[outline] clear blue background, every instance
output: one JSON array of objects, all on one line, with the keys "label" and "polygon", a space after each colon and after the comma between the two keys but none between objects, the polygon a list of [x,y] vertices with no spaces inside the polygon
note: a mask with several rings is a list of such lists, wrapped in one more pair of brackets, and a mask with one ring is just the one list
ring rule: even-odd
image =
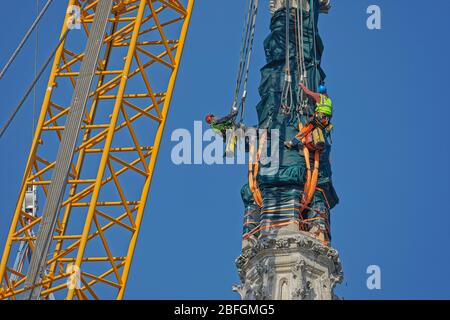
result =
[{"label": "clear blue background", "polygon": [[[450,164],[448,124],[450,109],[448,96],[450,2],[446,0],[423,1],[415,0],[334,1],[330,14],[321,16],[320,29],[326,48],[322,64],[328,75],[327,83],[336,107],[333,159],[334,181],[341,200],[332,215],[333,246],[340,251],[346,279],[336,292],[346,299],[450,298],[449,245],[450,212],[448,208]],[[246,166],[172,165],[170,158],[171,147],[170,134],[176,128],[193,129],[193,120],[202,120],[207,112],[222,114],[230,109],[239,54],[245,0],[197,1],[171,111],[128,285],[126,298],[237,299],[230,286],[238,282],[234,261],[239,254],[243,205],[239,192],[246,179]],[[0,142],[0,244],[4,244],[31,140],[33,106],[30,99],[7,134]],[[0,29],[1,49],[0,66],[4,63],[35,16],[35,0],[4,2]],[[33,77],[33,42],[29,43],[6,77],[0,83],[1,124],[5,120]],[[264,64],[262,41],[268,33],[269,17],[267,1],[262,0],[250,86],[250,103],[254,106],[258,101],[259,68]],[[58,36],[66,5],[66,1],[56,1],[40,28],[40,63],[48,55]],[[382,8],[382,30],[372,32],[366,28],[366,8],[376,3]],[[366,268],[374,263],[382,268],[382,290],[369,291],[366,286]],[[40,106],[46,80],[39,83],[38,100]],[[246,117],[249,124],[257,122],[253,108]]]}]

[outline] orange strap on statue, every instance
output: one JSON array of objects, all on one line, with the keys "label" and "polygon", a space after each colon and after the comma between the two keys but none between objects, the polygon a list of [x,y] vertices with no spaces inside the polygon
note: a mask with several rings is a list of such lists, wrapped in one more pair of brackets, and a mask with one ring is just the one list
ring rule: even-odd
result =
[{"label": "orange strap on statue", "polygon": [[261,137],[258,150],[255,159],[253,159],[254,151],[254,145],[250,142],[249,159],[249,172],[248,176],[249,184],[250,191],[251,191],[255,202],[261,209],[263,202],[262,194],[259,188],[257,181],[257,177],[259,170],[259,164],[263,148],[265,144],[267,136],[265,132]]},{"label": "orange strap on statue", "polygon": [[[315,150],[314,159],[314,168],[312,174],[310,168],[309,151],[307,158],[305,154],[305,160],[307,164],[307,179],[301,201],[300,214],[304,211],[306,207],[310,204],[314,196],[316,189],[318,181],[318,177],[320,161],[320,152]],[[308,168],[309,165],[309,170]]]},{"label": "orange strap on statue", "polygon": [[[302,213],[312,200],[317,187],[319,166],[320,164],[320,152],[315,150],[314,159],[314,167],[311,171],[310,154],[309,149],[304,145],[303,151],[306,164],[306,180],[304,186],[304,192],[301,201],[300,213]],[[254,151],[254,145],[250,143],[250,148],[249,152],[250,156],[249,163],[248,179],[249,187],[255,202],[260,207],[262,207],[263,201],[262,193],[258,186],[257,177],[259,170],[259,163],[264,145],[266,141],[266,133],[261,138],[261,139],[255,160],[253,159]],[[301,143],[305,143],[305,137],[315,128],[311,123],[304,128],[300,123],[299,128],[300,133],[303,137]]]},{"label": "orange strap on statue", "polygon": [[[304,136],[302,140],[301,140],[304,147],[303,148],[303,153],[305,161],[306,167],[306,180],[304,184],[304,193],[306,193],[309,188],[309,186],[311,182],[311,174],[310,155],[309,150],[306,146],[305,142],[305,138]],[[302,123],[299,123],[299,127],[300,135],[304,130],[305,132],[305,128]],[[301,209],[300,213],[303,211]],[[303,200],[303,195],[302,198]]]},{"label": "orange strap on statue", "polygon": [[319,172],[320,158],[320,153],[319,151],[315,151],[314,158],[314,168],[312,176],[310,188],[309,188],[307,196],[307,201],[306,205],[309,205],[313,198],[315,193],[318,181]]},{"label": "orange strap on statue", "polygon": [[309,150],[306,146],[305,141],[305,137],[314,129],[314,125],[310,123],[305,128],[300,122],[299,127],[300,133],[298,137],[301,137],[302,144],[304,145],[303,151],[306,167],[306,180],[304,186],[304,190],[301,201],[300,215],[310,203],[314,195],[317,186],[318,178],[318,174],[320,162],[320,152],[315,150],[314,159],[314,168],[312,174],[311,172],[310,155]]}]

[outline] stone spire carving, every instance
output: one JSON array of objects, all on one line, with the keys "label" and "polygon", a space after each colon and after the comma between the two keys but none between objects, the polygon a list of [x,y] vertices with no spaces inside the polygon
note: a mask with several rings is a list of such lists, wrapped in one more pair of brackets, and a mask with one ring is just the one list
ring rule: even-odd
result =
[{"label": "stone spire carving", "polygon": [[298,230],[299,228],[285,227],[270,235],[260,238],[256,245],[246,247],[236,261],[241,284],[233,286],[233,290],[240,294],[242,300],[333,300],[338,298],[334,293],[335,286],[343,281],[343,271],[340,261],[338,252],[334,249],[323,244],[306,233]]}]

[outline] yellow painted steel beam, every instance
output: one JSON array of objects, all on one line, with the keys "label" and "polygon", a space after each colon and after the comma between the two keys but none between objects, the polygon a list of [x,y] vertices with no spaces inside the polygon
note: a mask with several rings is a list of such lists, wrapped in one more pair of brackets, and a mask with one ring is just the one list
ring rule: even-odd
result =
[{"label": "yellow painted steel beam", "polygon": [[[50,294],[61,299],[123,299],[155,168],[185,43],[195,0],[121,0],[113,7],[103,44],[104,49],[98,63],[94,85],[79,134],[80,140],[77,144],[70,174],[47,261],[47,272],[41,283],[41,299],[48,299]],[[14,270],[14,261],[18,246],[24,240],[33,251],[35,235],[41,223],[41,211],[36,218],[23,211],[22,205],[28,187],[38,186],[38,198],[42,209],[55,165],[56,155],[69,111],[68,97],[72,96],[79,73],[79,68],[85,54],[79,38],[86,44],[98,1],[88,3],[81,15],[81,30],[72,30],[55,55],[22,183],[0,264],[0,299],[14,299],[31,288],[25,287],[27,263]],[[72,275],[68,270],[80,269],[80,282],[78,287],[68,287],[67,282]],[[66,32],[70,16],[66,15],[61,35]],[[80,5],[79,0],[68,0],[68,6]]]}]

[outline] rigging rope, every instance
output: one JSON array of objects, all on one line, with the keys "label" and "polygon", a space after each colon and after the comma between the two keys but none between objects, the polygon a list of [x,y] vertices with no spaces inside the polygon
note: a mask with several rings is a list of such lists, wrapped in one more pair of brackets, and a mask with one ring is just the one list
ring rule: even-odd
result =
[{"label": "rigging rope", "polygon": [[255,3],[253,15],[252,22],[249,47],[247,58],[245,74],[244,81],[243,92],[241,100],[241,111],[240,122],[242,123],[244,117],[245,111],[245,105],[247,94],[247,88],[248,84],[249,72],[250,68],[254,42],[256,26],[256,21],[257,17],[259,0],[255,0]]},{"label": "rigging rope", "polygon": [[289,0],[287,1],[286,2],[286,53],[285,51],[286,57],[284,58],[286,58],[285,62],[286,64],[285,69],[286,67],[286,71],[290,76],[290,4]]},{"label": "rigging rope", "polygon": [[233,106],[234,108],[237,104],[238,96],[239,96],[242,71],[244,67],[245,59],[242,57],[244,57],[247,46],[247,42],[249,30],[249,23],[251,16],[251,9],[253,1],[254,0],[247,0],[247,8],[248,6],[247,14],[244,15],[244,26],[242,34],[242,41],[240,53],[240,58],[237,75],[236,86],[235,93],[233,101]]},{"label": "rigging rope", "polygon": [[303,68],[303,72],[301,74],[301,78],[304,82],[305,80],[305,85],[307,85],[307,80],[306,67],[304,51],[304,40],[303,25],[304,21],[303,18],[303,14],[304,0],[300,0],[300,5],[297,12],[299,16],[299,20],[298,22],[300,26],[299,29],[299,34],[300,38],[299,40],[300,44],[301,60],[301,67]]},{"label": "rigging rope", "polygon": [[[297,8],[295,17],[296,19],[296,33],[295,31],[296,39],[297,65],[297,84],[304,83],[307,85],[306,68],[304,54],[303,26],[303,0],[298,0],[300,1]],[[304,94],[303,90],[297,89],[296,93],[297,103],[297,110],[296,114],[298,122],[304,124],[306,123],[305,115],[309,117],[309,112],[308,108],[307,99]]]},{"label": "rigging rope", "polygon": [[[33,139],[35,128],[35,123],[37,104],[37,89],[35,85],[33,95],[33,104],[32,117],[31,134],[31,138]],[[34,68],[34,77],[38,76],[37,75],[38,69],[38,63],[39,41],[39,27],[36,27],[35,47]],[[36,0],[36,12],[37,16],[39,15],[40,1],[41,0]]]},{"label": "rigging rope", "polygon": [[[300,20],[301,28],[302,28],[300,36],[301,36],[300,43],[301,43],[302,61],[303,72],[301,75],[300,81],[304,83],[306,85],[305,86],[309,87],[309,79],[307,73],[306,61],[304,48],[305,44],[303,28],[304,23],[303,10],[304,7],[307,0],[300,0],[301,7],[300,14]],[[312,114],[308,104],[308,98],[303,91],[302,89],[301,92],[301,110],[304,111],[307,120]],[[311,6],[309,9],[311,15]]]},{"label": "rigging rope", "polygon": [[40,78],[45,71],[48,65],[49,65],[59,48],[63,43],[71,29],[67,29],[67,30],[60,39],[57,45],[52,52],[42,67],[39,71],[34,79],[26,91],[24,95],[0,131],[0,139],[1,139],[11,123],[27,99],[30,94],[33,90]]},{"label": "rigging rope", "polygon": [[282,96],[281,107],[283,114],[288,115],[291,111],[291,105],[293,101],[292,88],[292,78],[290,64],[290,2],[286,0],[286,22],[285,49],[286,53],[285,62],[285,78]]},{"label": "rigging rope", "polygon": [[[241,52],[235,91],[231,112],[239,107],[241,110],[241,123],[243,119],[245,108],[245,101],[247,93],[247,88],[249,73],[254,41],[256,26],[257,14],[258,12],[259,0],[250,0],[248,3],[248,12],[244,19],[244,27],[243,32]],[[242,95],[240,105],[238,101],[242,89]]]},{"label": "rigging rope", "polygon": [[314,90],[317,90],[319,84],[318,81],[317,74],[318,68],[317,57],[317,53],[316,34],[316,26],[315,11],[314,0],[310,0],[311,6],[310,4],[310,9],[311,19],[313,26],[313,36],[314,56],[314,61],[315,75],[314,73],[315,86]]},{"label": "rigging rope", "polygon": [[25,35],[9,59],[6,64],[3,68],[0,73],[0,79],[2,79],[5,74],[16,58],[19,53],[26,43],[28,39],[34,30],[37,26],[47,10],[53,1],[54,0],[48,0],[47,2]]}]

